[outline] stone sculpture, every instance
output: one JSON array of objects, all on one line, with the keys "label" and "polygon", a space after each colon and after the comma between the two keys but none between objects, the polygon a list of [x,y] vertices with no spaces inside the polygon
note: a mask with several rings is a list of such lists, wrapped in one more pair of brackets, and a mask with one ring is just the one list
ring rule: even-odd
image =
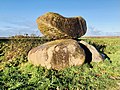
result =
[{"label": "stone sculpture", "polygon": [[89,62],[93,61],[94,62],[98,62],[103,61],[103,59],[102,57],[96,49],[91,45],[90,45],[84,41],[76,41],[73,39],[79,38],[85,34],[87,30],[86,22],[83,18],[79,16],[77,17],[67,18],[60,15],[56,13],[49,12],[43,15],[38,18],[37,19],[38,28],[45,37],[46,35],[49,39],[50,38],[54,39],[54,41],[51,41],[34,48],[29,51],[28,56],[28,61],[33,64],[38,66],[40,65],[47,68],[48,69],[52,69],[59,70],[63,69],[67,67],[81,65],[85,63],[85,62]]}]

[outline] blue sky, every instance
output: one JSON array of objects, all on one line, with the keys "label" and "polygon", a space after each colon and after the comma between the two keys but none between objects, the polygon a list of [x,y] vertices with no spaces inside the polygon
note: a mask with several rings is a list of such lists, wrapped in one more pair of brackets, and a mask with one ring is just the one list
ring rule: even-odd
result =
[{"label": "blue sky", "polygon": [[80,16],[84,17],[87,23],[88,30],[86,34],[86,35],[90,36],[97,35],[120,35],[120,0],[0,0],[0,36],[9,36],[21,34],[29,34],[33,33],[34,34],[41,35],[41,34],[37,27],[36,20],[40,15],[42,15],[47,12],[55,12],[60,14],[66,17]]}]

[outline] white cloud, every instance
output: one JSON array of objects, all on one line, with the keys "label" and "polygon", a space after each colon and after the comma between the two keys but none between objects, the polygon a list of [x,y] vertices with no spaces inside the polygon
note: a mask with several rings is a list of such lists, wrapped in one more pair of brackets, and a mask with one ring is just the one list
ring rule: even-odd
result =
[{"label": "white cloud", "polygon": [[99,36],[103,34],[102,31],[98,30],[95,26],[89,26],[86,34],[88,36]]},{"label": "white cloud", "polygon": [[116,32],[112,31],[114,32],[108,32],[107,30],[107,32],[96,28],[95,26],[89,26],[87,31],[85,35],[88,36],[120,36],[120,32]]},{"label": "white cloud", "polygon": [[41,35],[40,31],[38,30],[36,22],[28,21],[19,21],[21,22],[17,21],[16,22],[14,21],[9,22],[11,21],[7,22],[5,24],[5,22],[1,25],[0,26],[0,35],[1,37],[8,36],[12,36],[20,34],[27,34],[31,35],[32,34]]}]

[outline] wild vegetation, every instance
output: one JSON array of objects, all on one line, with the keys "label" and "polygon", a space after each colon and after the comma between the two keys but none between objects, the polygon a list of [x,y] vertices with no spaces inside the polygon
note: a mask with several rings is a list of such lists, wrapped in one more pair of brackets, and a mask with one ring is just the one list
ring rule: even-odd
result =
[{"label": "wild vegetation", "polygon": [[36,38],[22,38],[14,37],[10,39],[1,39],[0,42],[0,90],[8,90],[6,89],[13,90],[18,90],[16,89],[23,90],[36,90],[34,89],[43,90],[53,89],[62,90],[111,90],[119,90],[120,88],[120,42],[120,38],[92,38],[88,37],[82,38],[81,39],[95,46],[99,51],[99,52],[103,53],[108,57],[110,58],[110,61],[107,57],[103,62],[95,63],[91,62],[89,66],[87,63],[81,66],[76,66],[70,67],[60,71],[51,70],[47,70],[47,69],[40,66],[34,66],[27,61],[27,55],[30,49],[51,40],[49,40],[43,37],[41,39],[40,37]]}]

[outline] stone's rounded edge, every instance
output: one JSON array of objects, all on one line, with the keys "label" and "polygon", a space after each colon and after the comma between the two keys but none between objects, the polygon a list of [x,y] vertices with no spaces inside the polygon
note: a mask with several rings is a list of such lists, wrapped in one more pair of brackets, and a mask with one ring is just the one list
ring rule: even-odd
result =
[{"label": "stone's rounded edge", "polygon": [[[45,45],[44,44],[43,45],[38,46],[32,49],[28,52],[28,61],[29,61],[29,63],[32,63],[33,65],[35,65],[35,66],[41,66],[47,68],[47,69],[50,69],[51,68],[51,65],[49,63],[47,64],[47,62],[45,61],[44,64],[39,64],[44,61],[42,59],[44,59],[45,60],[45,58],[41,58],[42,56],[44,56],[45,53],[44,52],[43,50],[44,50],[44,48],[47,48],[47,47],[44,47]],[[41,58],[41,60],[37,60],[38,58]],[[41,49],[40,51],[39,49]],[[41,53],[40,52],[41,52]],[[39,53],[40,53],[40,54]]]},{"label": "stone's rounded edge", "polygon": [[92,55],[92,62],[100,62],[104,60],[101,55],[94,46],[91,45],[84,41],[79,41],[78,43],[85,45],[90,51]]},{"label": "stone's rounded edge", "polygon": [[[35,48],[31,49],[28,53],[28,61],[34,65],[37,66],[39,66],[39,64],[37,64],[37,63],[32,61],[32,59],[33,59],[37,58],[33,55],[38,51],[36,50],[38,49]],[[32,57],[33,56],[35,57]]]},{"label": "stone's rounded edge", "polygon": [[[46,44],[41,45],[30,50],[28,54],[28,61],[34,65],[39,66],[39,65],[44,67],[48,69],[52,69],[59,70],[63,69],[67,67],[74,66],[82,65],[84,63],[85,59],[85,55],[84,51],[79,45],[77,42],[77,41],[70,39],[60,39],[62,40],[57,40],[45,43]],[[72,47],[74,49],[69,49]],[[42,46],[42,51],[41,49]]]},{"label": "stone's rounded edge", "polygon": [[[84,50],[80,46],[77,47],[75,50],[75,51],[73,50],[73,52],[76,52],[77,53],[71,54],[71,56],[70,57],[72,58],[69,61],[70,62],[70,66],[79,66],[81,65],[84,64],[85,61],[85,56],[86,56]],[[77,48],[80,48],[80,50],[78,49]],[[76,51],[77,51],[77,52]],[[82,59],[81,59],[82,58]]]},{"label": "stone's rounded edge", "polygon": [[76,17],[78,18],[80,24],[81,21],[82,25],[82,35],[80,36],[83,36],[87,31],[87,27],[86,22],[84,18],[80,16]]}]

